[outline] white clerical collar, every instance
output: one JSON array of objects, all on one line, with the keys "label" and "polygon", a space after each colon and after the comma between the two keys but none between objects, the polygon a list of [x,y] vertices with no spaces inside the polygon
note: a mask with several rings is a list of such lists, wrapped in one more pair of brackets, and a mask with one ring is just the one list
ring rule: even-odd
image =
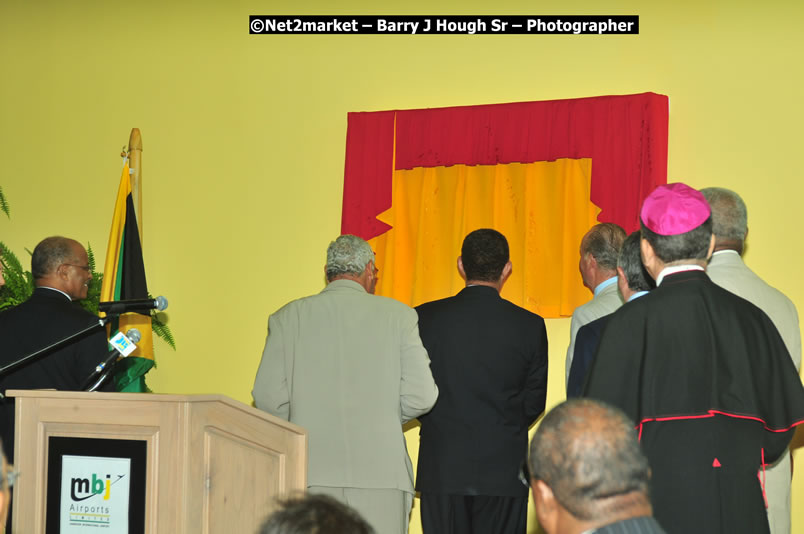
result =
[{"label": "white clerical collar", "polygon": [[684,264],[682,265],[675,265],[664,268],[660,273],[656,280],[657,288],[661,284],[665,276],[666,276],[680,272],[697,270],[700,271],[705,271],[704,267],[694,264]]},{"label": "white clerical collar", "polygon": [[732,254],[739,256],[739,254],[737,251],[730,249],[722,249],[724,250],[714,251],[713,256]]},{"label": "white clerical collar", "polygon": [[65,292],[58,289],[46,286],[38,286],[38,288],[48,289],[51,290],[56,291],[62,294],[66,297],[71,301],[72,301],[72,298],[66,293]]},{"label": "white clerical collar", "polygon": [[618,277],[614,276],[598,284],[594,290],[594,297],[596,297],[607,287],[615,283]]}]

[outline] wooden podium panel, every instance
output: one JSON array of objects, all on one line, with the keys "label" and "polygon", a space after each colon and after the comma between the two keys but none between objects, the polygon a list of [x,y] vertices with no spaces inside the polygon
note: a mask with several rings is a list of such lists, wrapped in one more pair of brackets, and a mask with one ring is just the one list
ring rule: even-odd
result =
[{"label": "wooden podium panel", "polygon": [[306,488],[307,434],[302,428],[221,395],[184,396],[131,393],[99,393],[9,390],[6,395],[16,397],[15,467],[20,473],[13,495],[13,533],[44,534],[46,525],[49,437],[139,440],[146,442],[145,533],[206,534],[237,532],[253,533],[270,510],[272,499],[278,495]]}]

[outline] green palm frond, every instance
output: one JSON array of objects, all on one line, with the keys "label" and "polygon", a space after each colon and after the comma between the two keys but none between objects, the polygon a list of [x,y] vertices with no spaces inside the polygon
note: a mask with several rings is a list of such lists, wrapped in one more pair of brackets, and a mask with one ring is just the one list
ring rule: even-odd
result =
[{"label": "green palm frond", "polygon": [[163,320],[163,314],[159,313],[154,313],[152,316],[152,331],[157,337],[162,338],[175,352],[176,348],[175,340],[171,330],[167,324]]},{"label": "green palm frond", "polygon": [[5,284],[0,289],[0,310],[15,306],[23,302],[29,298],[33,292],[33,279],[32,274],[24,269],[16,256],[4,243],[0,242],[0,260],[3,266],[3,276],[5,280]]},{"label": "green palm frond", "polygon": [[6,214],[9,219],[10,217],[10,207],[1,187],[0,188],[0,211],[2,211]]}]

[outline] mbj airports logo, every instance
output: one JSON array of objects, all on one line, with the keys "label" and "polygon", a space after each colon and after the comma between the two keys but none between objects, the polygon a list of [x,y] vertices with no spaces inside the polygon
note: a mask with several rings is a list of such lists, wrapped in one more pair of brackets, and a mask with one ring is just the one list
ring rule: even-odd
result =
[{"label": "mbj airports logo", "polygon": [[[91,484],[89,478],[71,478],[71,497],[72,501],[77,502],[83,501],[97,495],[103,495],[103,500],[109,501],[111,489],[111,475],[107,474],[105,480],[100,478],[97,474],[92,474]],[[117,478],[122,478],[122,475]]]},{"label": "mbj airports logo", "polygon": [[60,530],[61,534],[77,534],[85,532],[92,532],[97,528],[107,529],[109,533],[125,532],[127,528],[130,472],[130,459],[98,457],[65,456],[63,457],[61,491]]},{"label": "mbj airports logo", "polygon": [[89,477],[70,477],[70,496],[71,502],[69,512],[69,520],[73,525],[84,524],[82,525],[104,526],[110,524],[111,510],[109,503],[112,496],[112,488],[115,483],[123,479],[125,475],[116,475],[113,482],[111,473],[103,476],[94,473]]}]

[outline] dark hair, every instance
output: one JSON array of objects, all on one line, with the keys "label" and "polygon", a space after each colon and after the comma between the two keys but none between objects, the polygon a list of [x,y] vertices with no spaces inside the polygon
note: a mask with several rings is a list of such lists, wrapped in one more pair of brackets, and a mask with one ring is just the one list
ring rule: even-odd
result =
[{"label": "dark hair", "polygon": [[699,226],[685,233],[667,236],[657,234],[649,229],[641,221],[641,235],[649,242],[658,258],[666,264],[683,260],[706,260],[712,236],[712,220],[711,216]]},{"label": "dark hair", "polygon": [[374,530],[360,515],[357,511],[327,495],[306,494],[291,497],[279,501],[279,508],[269,516],[260,529],[259,534],[374,534]]},{"label": "dark hair", "polygon": [[34,280],[37,280],[53,273],[61,264],[74,260],[74,251],[72,247],[73,240],[59,236],[53,236],[42,240],[35,248],[32,255],[31,264],[31,269]]},{"label": "dark hair", "polygon": [[618,255],[626,236],[626,234],[622,227],[613,223],[600,223],[591,228],[584,237],[581,247],[583,255],[590,254],[594,257],[598,265],[606,270],[612,271],[616,270]]},{"label": "dark hair", "polygon": [[496,282],[501,278],[504,267],[509,260],[509,250],[508,243],[504,235],[494,229],[478,229],[468,234],[464,240],[461,251],[461,258],[467,281],[479,281]]},{"label": "dark hair", "polygon": [[652,277],[647,272],[642,262],[640,246],[641,236],[640,231],[635,231],[628,236],[623,243],[618,260],[618,267],[622,268],[624,272],[628,286],[633,291],[648,291],[655,287]]},{"label": "dark hair", "polygon": [[649,488],[650,468],[638,442],[633,423],[619,409],[593,399],[571,399],[557,406],[544,417],[531,442],[529,460],[532,477],[542,481],[550,487],[557,501],[575,517],[582,520],[600,519],[614,514],[623,503],[615,497],[635,495],[649,501]]}]

